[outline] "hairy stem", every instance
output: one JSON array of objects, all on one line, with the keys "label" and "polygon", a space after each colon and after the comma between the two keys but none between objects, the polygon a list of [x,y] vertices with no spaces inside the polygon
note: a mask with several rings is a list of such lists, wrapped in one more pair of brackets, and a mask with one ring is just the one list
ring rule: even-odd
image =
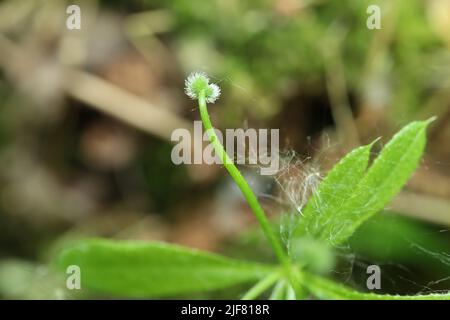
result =
[{"label": "hairy stem", "polygon": [[213,145],[218,156],[222,159],[222,163],[240,189],[258,221],[264,233],[271,245],[279,261],[288,269],[290,268],[289,260],[282,246],[279,238],[275,234],[269,222],[265,213],[252,190],[240,172],[229,157],[217,136],[211,123],[207,108],[205,97],[205,93],[203,90],[199,97],[199,105],[200,113],[203,124],[209,135],[209,140]]}]

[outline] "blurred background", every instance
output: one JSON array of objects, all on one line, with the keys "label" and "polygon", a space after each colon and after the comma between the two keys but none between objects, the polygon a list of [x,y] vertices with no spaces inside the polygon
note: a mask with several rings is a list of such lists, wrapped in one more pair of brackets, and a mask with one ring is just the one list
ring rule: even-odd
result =
[{"label": "blurred background", "polygon": [[[370,221],[352,238],[350,249],[338,254],[338,263],[329,275],[365,291],[367,264],[380,264],[382,271],[382,292],[394,293],[436,292],[450,287],[450,0],[257,0],[249,1],[227,0],[134,0],[124,1],[4,0],[0,2],[0,297],[26,299],[99,297],[91,292],[73,293],[64,288],[64,279],[50,266],[55,252],[67,243],[90,236],[120,239],[160,240],[267,262],[273,259],[243,198],[221,166],[172,164],[170,135],[175,128],[190,128],[199,117],[196,105],[183,94],[184,78],[192,71],[203,70],[222,87],[222,98],[208,109],[217,128],[279,128],[283,157],[279,175],[261,177],[255,167],[242,168],[271,218],[292,212],[302,203],[299,195],[314,189],[305,179],[311,172],[324,176],[328,169],[350,149],[382,136],[378,149],[397,131],[410,121],[438,117],[429,129],[427,151],[419,169],[386,211]],[[68,30],[66,7],[76,3],[81,9],[81,30]],[[381,29],[367,29],[368,5],[378,5],[381,10]],[[230,296],[229,291],[197,296],[205,298]],[[286,178],[296,181],[286,186]]]}]

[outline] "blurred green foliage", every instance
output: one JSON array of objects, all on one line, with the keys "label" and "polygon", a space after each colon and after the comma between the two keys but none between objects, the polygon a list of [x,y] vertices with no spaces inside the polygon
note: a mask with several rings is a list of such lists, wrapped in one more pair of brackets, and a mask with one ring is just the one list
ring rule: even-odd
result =
[{"label": "blurred green foliage", "polygon": [[[236,1],[190,1],[177,0],[173,1],[148,1],[150,6],[167,8],[176,20],[170,36],[185,68],[202,68],[213,74],[218,75],[223,84],[241,92],[237,94],[228,94],[229,105],[247,106],[247,112],[262,117],[275,113],[279,108],[279,97],[288,96],[298,91],[327,95],[324,81],[327,55],[341,57],[349,94],[361,99],[371,91],[378,91],[380,86],[386,86],[387,112],[393,122],[405,123],[413,119],[436,85],[430,65],[439,64],[443,44],[433,31],[427,18],[425,3],[419,0],[403,1],[379,1],[359,0],[337,1]],[[367,15],[366,10],[369,4],[378,4],[382,12],[382,30],[369,30],[366,26]],[[242,95],[242,86],[254,96],[258,96],[258,102],[250,101],[246,95]],[[270,101],[269,111],[264,109],[265,101]],[[294,5],[299,6],[283,10],[283,6]],[[293,88],[292,92],[285,92],[287,88]],[[375,60],[377,64],[375,68],[371,65]]]}]

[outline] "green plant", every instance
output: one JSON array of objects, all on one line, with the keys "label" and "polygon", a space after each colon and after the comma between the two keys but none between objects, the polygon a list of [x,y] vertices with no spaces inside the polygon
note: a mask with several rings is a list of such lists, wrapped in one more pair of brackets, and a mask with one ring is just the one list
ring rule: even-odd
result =
[{"label": "green plant", "polygon": [[273,287],[270,299],[303,299],[310,294],[322,299],[450,299],[450,293],[408,296],[361,293],[331,280],[322,275],[333,263],[331,250],[345,243],[360,225],[383,208],[400,190],[415,169],[423,153],[426,141],[426,128],[432,120],[412,122],[395,135],[369,167],[369,158],[373,143],[355,149],[337,163],[320,184],[317,191],[310,197],[303,212],[294,222],[292,235],[288,247],[284,248],[252,190],[225,151],[214,132],[208,113],[206,102],[215,102],[221,92],[218,86],[210,83],[208,77],[202,73],[195,73],[186,80],[186,93],[192,98],[198,100],[201,118],[217,153],[221,158],[226,169],[239,187],[253,211],[280,264],[272,265],[240,261],[214,254],[163,243],[147,243],[131,241],[87,240],[65,249],[59,257],[59,264],[64,268],[73,264],[80,266],[82,286],[104,293],[133,297],[162,297],[223,288],[242,283],[257,283],[243,295],[242,299],[255,299]]}]

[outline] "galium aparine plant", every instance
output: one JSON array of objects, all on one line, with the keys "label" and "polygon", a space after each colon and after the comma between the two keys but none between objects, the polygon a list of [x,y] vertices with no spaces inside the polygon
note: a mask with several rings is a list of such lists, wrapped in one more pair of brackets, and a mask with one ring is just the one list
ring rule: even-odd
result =
[{"label": "galium aparine plant", "polygon": [[197,101],[202,122],[217,153],[223,159],[222,163],[241,191],[256,217],[265,236],[277,259],[277,263],[267,264],[233,259],[220,255],[159,242],[119,241],[100,239],[85,240],[65,248],[59,256],[58,263],[64,270],[71,265],[80,266],[82,287],[98,292],[125,297],[160,297],[185,295],[193,292],[208,291],[226,288],[238,284],[248,284],[250,289],[239,298],[254,299],[264,295],[274,299],[304,299],[312,296],[322,299],[359,299],[392,300],[450,299],[450,293],[403,296],[359,292],[327,277],[327,273],[333,266],[333,254],[336,248],[343,246],[357,229],[367,220],[382,210],[401,189],[415,170],[423,154],[426,142],[426,128],[434,119],[412,122],[400,130],[385,146],[373,162],[369,165],[373,143],[356,148],[339,161],[328,173],[308,200],[300,215],[292,221],[292,231],[288,247],[282,243],[274,223],[269,221],[256,196],[215,135],[206,104],[216,102],[220,95],[220,88],[209,80],[205,73],[193,72],[185,81],[185,91],[190,98]]}]

